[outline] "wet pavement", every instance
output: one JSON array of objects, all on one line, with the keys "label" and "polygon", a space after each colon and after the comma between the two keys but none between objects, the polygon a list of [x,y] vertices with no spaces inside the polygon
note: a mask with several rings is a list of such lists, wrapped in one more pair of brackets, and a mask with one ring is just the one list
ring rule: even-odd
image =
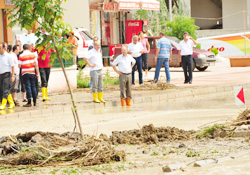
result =
[{"label": "wet pavement", "polygon": [[[115,130],[125,130],[136,129],[150,123],[154,124],[156,127],[161,126],[169,126],[187,130],[192,129],[197,129],[201,126],[216,121],[223,121],[237,117],[240,112],[234,101],[234,97],[232,93],[227,93],[223,94],[216,94],[212,96],[198,96],[194,98],[185,98],[175,101],[144,104],[136,104],[130,108],[123,108],[119,107],[113,108],[102,108],[85,111],[78,107],[78,111],[84,133],[92,135],[93,133],[98,135],[102,133],[109,135]],[[62,132],[72,131],[74,126],[74,121],[71,113],[65,113],[65,114],[34,116],[33,117],[27,116],[16,117],[14,116],[7,116],[0,118],[0,136],[11,134],[16,134],[31,131],[45,131],[64,133]],[[250,92],[246,90],[246,104],[250,103]]]}]

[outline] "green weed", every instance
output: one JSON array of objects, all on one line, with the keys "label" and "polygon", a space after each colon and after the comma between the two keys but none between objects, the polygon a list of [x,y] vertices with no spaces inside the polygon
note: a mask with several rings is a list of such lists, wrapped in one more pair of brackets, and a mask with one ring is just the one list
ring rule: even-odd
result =
[{"label": "green weed", "polygon": [[189,157],[193,157],[200,156],[200,154],[195,151],[190,151],[186,153],[186,156]]},{"label": "green weed", "polygon": [[215,150],[210,153],[220,153],[216,150]]},{"label": "green weed", "polygon": [[225,128],[225,126],[220,124],[214,124],[214,125],[210,127],[206,127],[201,130],[195,134],[196,139],[197,138],[201,138],[211,136],[213,136],[214,132],[216,129],[220,129]]}]

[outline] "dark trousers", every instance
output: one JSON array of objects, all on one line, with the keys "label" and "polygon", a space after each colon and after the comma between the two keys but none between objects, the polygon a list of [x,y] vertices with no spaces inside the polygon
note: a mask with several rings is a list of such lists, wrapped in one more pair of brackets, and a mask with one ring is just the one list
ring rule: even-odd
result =
[{"label": "dark trousers", "polygon": [[9,94],[10,94],[10,76],[11,76],[10,72],[5,72],[7,73],[0,74],[0,82],[2,94],[2,98],[3,98],[7,99]]},{"label": "dark trousers", "polygon": [[144,70],[148,69],[148,55],[149,54],[145,53],[143,54],[142,55],[142,60],[143,66],[142,66]]},{"label": "dark trousers", "polygon": [[47,87],[48,85],[49,78],[50,74],[50,69],[52,68],[39,68],[40,75],[41,79],[41,87]]},{"label": "dark trousers", "polygon": [[26,91],[26,96],[29,101],[31,100],[31,96],[33,98],[33,102],[36,103],[37,93],[36,85],[35,80],[36,82],[36,78],[35,74],[29,74],[27,73],[23,75],[23,80],[25,85]]},{"label": "dark trousers", "polygon": [[134,66],[132,70],[132,84],[135,84],[134,75],[136,66],[139,74],[139,84],[143,84],[142,73],[142,57],[140,56],[141,57],[133,58],[136,60],[136,64]]},{"label": "dark trousers", "polygon": [[24,83],[23,82],[23,77],[21,73],[21,69],[20,68],[19,81],[17,93],[18,92],[19,94],[20,90],[20,85],[21,87],[21,92],[24,92],[22,93],[26,92]]},{"label": "dark trousers", "polygon": [[192,55],[186,55],[188,56],[184,56],[180,57],[182,58],[182,65],[184,72],[185,79],[185,83],[192,82],[192,78],[193,66],[193,59]]}]

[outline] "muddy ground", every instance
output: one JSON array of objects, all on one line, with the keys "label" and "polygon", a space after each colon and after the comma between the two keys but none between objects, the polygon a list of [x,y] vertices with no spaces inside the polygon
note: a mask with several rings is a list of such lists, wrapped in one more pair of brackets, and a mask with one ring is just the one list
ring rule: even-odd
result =
[{"label": "muddy ground", "polygon": [[4,168],[4,165],[0,169],[0,174],[45,174],[59,174],[57,175],[66,174],[84,174],[89,175],[112,174],[119,174],[121,173],[126,174],[126,170],[127,171],[142,169],[142,173],[139,174],[147,174],[143,169],[149,167],[153,167],[157,168],[161,170],[164,165],[175,163],[183,163],[187,165],[192,162],[198,160],[202,160],[208,158],[212,158],[216,159],[227,156],[233,154],[242,152],[250,149],[250,143],[248,138],[218,138],[214,139],[207,139],[169,142],[165,142],[157,144],[149,145],[145,144],[139,145],[132,145],[128,144],[124,145],[112,145],[117,150],[124,150],[126,154],[126,161],[119,162],[86,167],[79,166],[75,166],[64,164],[44,167],[24,166],[20,166],[16,168]]},{"label": "muddy ground", "polygon": [[[51,133],[41,133],[43,132],[21,134],[14,136],[10,136],[2,137],[0,141],[1,153],[0,160],[1,164],[0,169],[0,174],[87,174],[91,175],[98,174],[127,174],[131,174],[131,170],[141,170],[141,174],[147,174],[144,168],[154,167],[161,170],[163,166],[168,164],[183,163],[188,166],[192,166],[194,161],[208,159],[220,160],[220,158],[245,151],[250,149],[249,136],[243,135],[237,135],[240,137],[232,137],[232,135],[226,135],[221,138],[219,133],[215,136],[196,138],[194,131],[186,131],[175,128],[167,127],[161,127],[157,128],[152,125],[148,125],[136,130],[124,131],[114,131],[109,138],[102,134],[98,139],[85,136],[86,141],[85,144],[78,141],[80,135],[68,133],[61,134]],[[236,132],[242,132],[249,133],[249,126],[244,125],[237,128]],[[23,149],[32,148],[39,145],[47,149],[34,149],[31,153],[36,153],[36,157]],[[80,148],[75,150],[65,151],[70,148]],[[108,155],[107,160],[102,158]],[[45,155],[46,159],[40,156]],[[12,148],[7,146],[11,144]],[[48,160],[49,156],[53,157]],[[22,151],[22,154],[17,153]]]}]

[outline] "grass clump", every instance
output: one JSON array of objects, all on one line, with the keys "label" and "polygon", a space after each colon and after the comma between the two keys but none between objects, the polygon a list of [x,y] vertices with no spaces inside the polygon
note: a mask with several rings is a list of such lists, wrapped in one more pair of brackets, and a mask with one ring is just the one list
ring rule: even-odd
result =
[{"label": "grass clump", "polygon": [[[112,78],[110,75],[109,71],[108,69],[104,75],[103,80],[103,86],[105,87],[113,85],[119,85],[119,78],[117,77]],[[90,78],[88,77],[84,77],[83,79],[82,74],[82,69],[81,71],[80,69],[79,74],[77,77],[77,87],[80,88],[89,88],[90,82]]]},{"label": "grass clump", "polygon": [[214,135],[214,131],[217,129],[221,129],[226,127],[225,126],[221,124],[214,124],[214,125],[210,127],[206,127],[201,130],[195,134],[195,135],[196,138],[200,138],[212,136]]}]

